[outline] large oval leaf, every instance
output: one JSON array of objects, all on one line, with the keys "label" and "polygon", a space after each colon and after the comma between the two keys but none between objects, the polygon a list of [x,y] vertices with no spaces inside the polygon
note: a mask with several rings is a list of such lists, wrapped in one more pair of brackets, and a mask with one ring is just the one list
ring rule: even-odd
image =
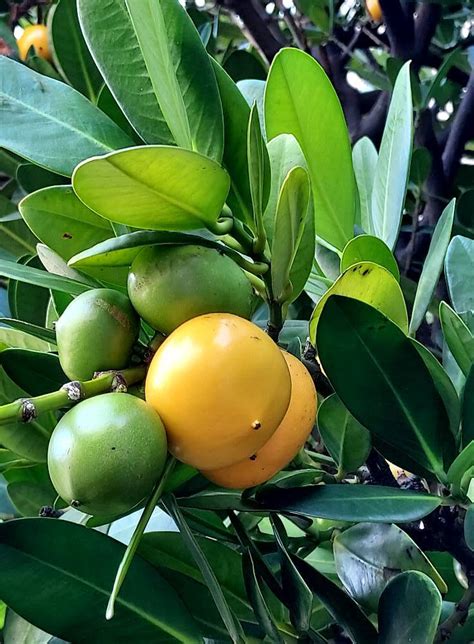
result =
[{"label": "large oval leaf", "polygon": [[341,250],[353,235],[356,195],[349,138],[340,102],[334,89],[322,68],[311,56],[297,49],[282,49],[274,59],[270,70],[265,93],[265,119],[267,136],[269,141],[281,133],[293,134],[300,144],[307,161],[313,189],[317,234],[327,243]]},{"label": "large oval leaf", "polygon": [[0,56],[0,98],[2,105],[2,127],[0,131],[0,146],[52,171],[67,176],[71,175],[74,168],[79,162],[89,157],[132,145],[133,141],[110,119],[78,92],[65,84],[44,76],[4,56]]},{"label": "large oval leaf", "polygon": [[109,222],[86,207],[75,195],[71,186],[55,186],[40,190],[25,197],[20,203],[19,208],[23,218],[34,233],[41,241],[67,261],[71,257],[79,252],[113,236],[113,231]]},{"label": "large oval leaf", "polygon": [[352,266],[342,274],[317,303],[310,320],[310,339],[315,345],[318,323],[321,315],[328,298],[334,295],[341,295],[365,302],[383,313],[406,333],[408,329],[408,319],[406,307],[402,291],[398,282],[388,270],[372,262],[362,262]]},{"label": "large oval leaf", "polygon": [[78,166],[73,174],[73,186],[76,193],[87,206],[107,219],[132,226],[162,230],[188,230],[214,224],[219,217],[229,189],[229,176],[217,163],[195,152],[168,146],[149,146],[133,148],[91,159]]},{"label": "large oval leaf", "polygon": [[357,236],[348,242],[343,251],[341,259],[341,273],[347,270],[350,266],[365,261],[373,262],[385,268],[392,273],[398,282],[400,279],[400,272],[394,255],[383,241],[377,237],[370,235],[363,234]]},{"label": "large oval leaf", "polygon": [[106,622],[105,610],[117,567],[123,555],[125,547],[102,533],[64,521],[53,521],[49,519],[22,519],[0,524],[0,558],[2,569],[0,584],[0,595],[13,610],[36,626],[68,641],[93,643],[154,641],[198,642],[200,638],[196,627],[173,588],[148,564],[138,557],[134,559],[117,601],[114,620]]},{"label": "large oval leaf", "polygon": [[409,339],[397,326],[381,313],[363,302],[340,296],[332,296],[326,303],[318,323],[317,344],[320,361],[336,392],[350,412],[371,432],[374,441],[384,456],[396,464],[413,472],[432,472],[445,481],[444,471],[454,457],[454,438],[449,429],[449,420],[442,401],[427,368],[418,352]]},{"label": "large oval leaf", "polygon": [[441,504],[441,498],[435,496],[375,485],[366,486],[355,485],[327,484],[284,489],[271,485],[261,488],[257,494],[257,499],[263,508],[308,517],[353,521],[367,521],[381,523],[392,522],[405,522],[423,518]]},{"label": "large oval leaf", "polygon": [[442,598],[433,581],[421,572],[412,571],[403,573],[391,580],[381,597],[378,614],[379,624],[379,644],[400,644],[400,633],[403,633],[404,641],[414,644],[425,644],[434,640],[438,626],[442,607]]},{"label": "large oval leaf", "polygon": [[376,611],[380,596],[389,580],[402,571],[417,570],[427,574],[437,585],[441,593],[447,593],[447,586],[427,557],[410,537],[398,527],[392,524],[380,524],[360,523],[337,535],[334,541],[334,555],[338,575],[353,598],[367,608]]}]

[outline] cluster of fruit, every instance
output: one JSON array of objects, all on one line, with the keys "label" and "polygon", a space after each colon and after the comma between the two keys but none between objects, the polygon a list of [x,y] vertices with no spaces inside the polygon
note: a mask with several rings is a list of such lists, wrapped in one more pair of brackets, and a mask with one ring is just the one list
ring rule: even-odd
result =
[{"label": "cluster of fruit", "polygon": [[145,380],[145,400],[128,393],[107,393],[81,401],[62,417],[51,436],[48,458],[50,477],[59,495],[71,505],[93,515],[121,515],[142,502],[162,474],[168,450],[181,461],[201,471],[210,481],[225,487],[242,489],[266,482],[291,461],[304,444],[315,423],[317,393],[309,373],[301,362],[281,349],[259,327],[249,321],[254,303],[252,288],[242,268],[213,248],[190,246],[149,246],[140,252],[132,264],[128,280],[128,296],[111,289],[94,289],[81,294],[68,306],[56,324],[58,355],[65,374],[73,380],[88,380],[98,371],[124,369],[129,363],[140,329],[140,318],[166,337],[152,358]]}]

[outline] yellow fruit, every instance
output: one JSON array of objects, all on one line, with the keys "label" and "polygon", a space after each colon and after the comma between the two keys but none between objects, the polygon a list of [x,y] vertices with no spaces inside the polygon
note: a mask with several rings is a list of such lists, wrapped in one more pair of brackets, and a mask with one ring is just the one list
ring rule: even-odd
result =
[{"label": "yellow fruit", "polygon": [[316,416],[317,402],[316,392],[313,381],[308,371],[300,361],[291,354],[282,352],[286,361],[290,372],[291,382],[291,397],[287,411],[281,423],[275,432],[264,446],[249,458],[230,466],[210,471],[202,471],[203,475],[216,484],[227,488],[242,489],[258,485],[270,479],[290,462],[304,445],[313,428]]},{"label": "yellow fruit", "polygon": [[194,318],[181,325],[163,343],[152,360],[146,380],[145,391],[146,400],[159,413],[166,429],[170,451],[181,461],[199,469],[208,470],[230,465],[250,456],[260,449],[272,435],[284,417],[290,400],[291,382],[287,364],[278,346],[260,329],[251,322],[231,314],[212,313]]},{"label": "yellow fruit", "polygon": [[366,7],[367,11],[374,22],[381,22],[383,17],[382,10],[380,6],[379,0],[366,0]]},{"label": "yellow fruit", "polygon": [[21,60],[26,60],[29,49],[33,46],[37,55],[42,58],[47,60],[51,60],[51,52],[49,44],[48,33],[47,26],[40,24],[32,25],[25,28],[21,36],[18,38],[17,43],[19,54]]}]

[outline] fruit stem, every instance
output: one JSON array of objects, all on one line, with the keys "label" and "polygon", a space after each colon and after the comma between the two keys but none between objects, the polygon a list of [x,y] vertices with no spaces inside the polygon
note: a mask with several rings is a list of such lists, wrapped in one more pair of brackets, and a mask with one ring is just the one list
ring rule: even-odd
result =
[{"label": "fruit stem", "polygon": [[284,323],[284,319],[282,307],[282,304],[276,300],[274,296],[270,269],[270,271],[262,276],[265,283],[267,295],[266,299],[269,309],[269,318],[266,331],[270,338],[277,342]]},{"label": "fruit stem", "polygon": [[176,459],[170,456],[168,460],[162,475],[156,484],[144,508],[141,516],[123,556],[117,571],[113,587],[106,610],[106,619],[109,620],[113,618],[115,601],[120,591],[144,532],[153,512],[163,493],[168,478],[172,472],[176,463]]},{"label": "fruit stem", "polygon": [[113,371],[103,372],[94,379],[82,382],[74,381],[66,384],[57,391],[30,398],[23,398],[4,405],[0,407],[0,425],[17,422],[31,422],[43,413],[52,411],[69,406],[82,400],[113,390],[118,382],[131,385],[143,380],[146,373],[146,367],[138,366],[121,371]]}]

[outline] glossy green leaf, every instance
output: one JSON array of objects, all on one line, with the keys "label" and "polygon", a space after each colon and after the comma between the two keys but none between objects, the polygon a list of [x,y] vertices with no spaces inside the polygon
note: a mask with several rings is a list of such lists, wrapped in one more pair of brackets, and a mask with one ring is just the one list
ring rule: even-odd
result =
[{"label": "glossy green leaf", "polygon": [[364,464],[371,449],[371,436],[367,429],[360,424],[349,412],[344,406],[335,393],[325,399],[319,407],[317,421],[320,434],[326,448],[338,466],[341,474],[354,471]]},{"label": "glossy green leaf", "polygon": [[[0,425],[0,443],[5,447],[22,457],[38,462],[45,462],[51,428],[46,425],[47,422],[41,417],[30,423],[26,424],[20,422]],[[22,390],[9,379],[2,368],[0,371],[0,404],[6,404],[19,399],[27,397],[27,393]]]},{"label": "glossy green leaf", "polygon": [[41,630],[30,624],[10,609],[6,613],[4,632],[5,641],[14,644],[63,644],[63,641],[53,637],[49,634]]},{"label": "glossy green leaf", "polygon": [[[196,627],[173,588],[148,564],[138,557],[134,560],[117,602],[116,617],[108,623],[105,619],[105,608],[116,568],[125,548],[114,540],[96,531],[64,521],[53,521],[49,519],[22,519],[0,525],[0,557],[2,564],[2,574],[0,582],[0,593],[10,607],[30,622],[46,631],[70,641],[81,642],[116,642],[124,637],[128,641],[200,641]],[[43,584],[47,576],[49,584]],[[26,586],[31,592],[23,592]]]},{"label": "glossy green leaf", "polygon": [[410,521],[423,518],[441,504],[441,499],[436,496],[374,485],[369,486],[355,485],[326,484],[321,485],[282,489],[272,486],[267,486],[257,493],[257,501],[267,510],[290,513],[300,516],[351,521],[367,521],[381,523]]},{"label": "glossy green leaf", "polygon": [[377,640],[377,631],[369,619],[363,612],[354,600],[334,583],[308,563],[296,556],[292,556],[293,562],[312,591],[327,609],[337,623],[343,625],[345,629],[350,635],[355,644],[375,644]]},{"label": "glossy green leaf", "polygon": [[130,266],[137,255],[145,246],[157,244],[197,244],[222,248],[214,241],[200,236],[187,233],[164,231],[136,231],[131,233],[108,239],[72,257],[68,264],[72,266],[83,267],[106,266]]},{"label": "glossy green leaf", "polygon": [[310,629],[312,607],[313,603],[313,596],[312,592],[296,567],[287,549],[288,543],[288,538],[283,523],[277,514],[271,515],[271,520],[276,543],[280,557],[281,576],[283,591],[287,596],[290,610],[290,616],[292,623],[299,632],[306,632]]},{"label": "glossy green leaf", "polygon": [[0,352],[0,364],[11,379],[20,387],[33,396],[37,396],[57,390],[68,381],[60,366],[58,357],[52,354],[24,349],[11,348]]},{"label": "glossy green leaf", "polygon": [[253,226],[255,231],[261,231],[259,234],[263,233],[263,214],[267,204],[270,190],[270,162],[266,145],[262,135],[256,104],[254,104],[251,109],[248,127],[247,142],[247,153],[249,172],[249,181],[253,210]]},{"label": "glossy green leaf", "polygon": [[18,182],[27,194],[48,186],[59,185],[66,183],[67,179],[61,175],[57,174],[39,166],[31,163],[22,163],[17,170],[16,177]]},{"label": "glossy green leaf", "polygon": [[413,339],[412,340],[413,344],[422,358],[429,371],[438,392],[443,402],[449,418],[451,431],[454,437],[458,438],[459,432],[459,426],[461,414],[460,403],[459,397],[453,384],[447,373],[441,364],[436,358],[425,346]]},{"label": "glossy green leaf", "polygon": [[293,134],[298,141],[306,158],[313,189],[317,235],[327,243],[341,250],[353,235],[355,208],[355,182],[353,173],[349,138],[341,106],[335,91],[320,65],[310,56],[300,50],[285,48],[276,55],[271,66],[265,93],[265,119],[267,135],[270,140],[282,133]]},{"label": "glossy green leaf", "polygon": [[111,92],[108,86],[104,84],[101,88],[98,95],[96,104],[98,108],[108,116],[125,132],[138,144],[142,143],[143,141],[139,134],[135,131]]},{"label": "glossy green leaf", "polygon": [[472,277],[474,273],[474,240],[458,235],[451,240],[446,254],[445,265],[445,273],[450,296],[454,309],[458,312],[462,312],[474,309],[474,290],[472,287]]},{"label": "glossy green leaf", "polygon": [[249,120],[250,110],[249,106],[233,81],[216,61],[212,58],[212,63],[219,89],[222,105],[224,121],[224,140],[223,163],[230,176],[231,183],[227,203],[235,216],[249,225],[253,222],[247,155],[247,125]]},{"label": "glossy green leaf", "polygon": [[177,0],[158,2],[151,0],[142,0],[138,3],[128,0],[124,0],[134,30],[153,90],[162,113],[177,145],[181,147],[197,151],[219,162],[222,158],[223,146],[223,115],[216,80],[208,55],[190,18]]},{"label": "glossy green leaf", "polygon": [[212,227],[219,217],[229,189],[229,178],[226,172],[215,162],[189,150],[164,146],[149,146],[134,148],[87,161],[77,167],[73,176],[73,186],[76,193],[87,206],[107,219],[132,226],[163,230],[187,230],[207,226]]},{"label": "glossy green leaf", "polygon": [[37,241],[23,220],[17,218],[7,221],[0,221],[0,238],[1,258],[16,259],[20,258],[26,254],[31,255],[35,254],[35,246]]},{"label": "glossy green leaf", "polygon": [[198,543],[179,508],[178,504],[173,496],[169,495],[162,501],[167,511],[176,523],[186,545],[193,557],[205,581],[220,615],[233,642],[238,642],[243,634],[240,623],[233,614],[228,604],[225,596],[213,570]]},{"label": "glossy green leaf", "polygon": [[0,260],[0,275],[38,286],[67,293],[73,295],[78,295],[91,287],[83,283],[70,279],[51,274],[39,269],[32,268],[4,260]]},{"label": "glossy green leaf", "polygon": [[[276,211],[272,244],[272,283],[273,293],[277,301],[282,302],[293,299],[293,287],[291,281],[291,270],[297,254],[303,235],[307,218],[313,212],[310,207],[311,189],[308,174],[304,168],[298,166],[290,170],[281,188]],[[308,267],[308,274],[310,269],[311,263]]]},{"label": "glossy green leaf", "polygon": [[341,274],[350,267],[361,262],[368,261],[379,265],[387,269],[399,282],[400,278],[400,272],[395,257],[386,244],[380,239],[371,235],[359,235],[349,241],[345,247],[341,259]]},{"label": "glossy green leaf", "polygon": [[267,138],[265,128],[264,99],[265,89],[266,85],[265,81],[256,79],[244,79],[237,82],[237,86],[250,108],[256,103],[262,129],[262,133],[265,139]]},{"label": "glossy green leaf", "polygon": [[277,629],[272,615],[267,605],[258,580],[254,562],[251,553],[248,551],[243,553],[243,565],[246,590],[254,611],[258,618],[260,624],[269,641],[278,644],[283,644],[284,641]]},{"label": "glossy green leaf", "polygon": [[50,348],[49,341],[44,340],[31,335],[20,329],[0,327],[0,345],[3,345],[2,348],[9,347],[21,349],[27,349],[42,352],[48,351]]},{"label": "glossy green leaf", "polygon": [[322,276],[315,270],[313,265],[307,281],[305,285],[305,291],[310,297],[314,304],[317,304],[323,296],[333,284],[333,280],[327,278]]},{"label": "glossy green leaf", "polygon": [[232,79],[235,82],[245,79],[254,79],[265,80],[266,76],[266,68],[260,56],[254,51],[249,51],[241,49],[236,49],[226,58],[223,66],[226,72]]},{"label": "glossy green leaf", "polygon": [[[27,283],[10,280],[8,286],[8,296],[10,308],[12,315],[18,319],[35,324],[44,325],[49,297],[48,292],[41,288]],[[21,258],[18,263],[26,267],[31,267],[37,269],[44,269],[39,257],[35,256]]]},{"label": "glossy green leaf", "polygon": [[403,530],[392,524],[382,524],[360,523],[337,535],[334,541],[334,553],[337,573],[351,596],[360,604],[373,612],[377,610],[379,599],[385,587],[390,580],[401,572],[409,570],[417,570],[426,574],[435,582],[441,592],[447,592],[447,586],[427,557],[411,538]]},{"label": "glossy green leaf", "polygon": [[471,440],[458,455],[452,463],[447,473],[448,482],[452,484],[453,488],[453,493],[458,494],[461,487],[461,483],[465,474],[472,468],[474,468],[474,440]]},{"label": "glossy green leaf", "polygon": [[11,318],[0,318],[0,325],[7,326],[12,329],[17,330],[44,341],[55,346],[56,340],[55,332],[50,329],[42,327]]},{"label": "glossy green leaf", "polygon": [[65,78],[72,86],[94,102],[97,96],[103,81],[84,40],[79,24],[76,3],[65,0],[60,0],[48,15],[49,30],[53,45],[53,58],[56,66]]},{"label": "glossy green leaf", "polygon": [[109,222],[96,214],[84,205],[75,195],[71,186],[45,188],[29,195],[21,201],[19,206],[22,216],[30,228],[41,241],[60,255],[66,261],[79,252],[113,236],[113,231]]},{"label": "glossy green leaf", "polygon": [[59,174],[69,176],[79,162],[91,156],[103,154],[119,148],[127,147],[133,143],[125,133],[113,123],[110,119],[78,92],[65,84],[45,77],[2,55],[0,59],[0,97],[2,101],[2,127],[0,135],[0,145],[33,162]]},{"label": "glossy green leaf", "polygon": [[[363,230],[371,235],[375,235],[375,228],[372,215],[372,195],[375,175],[378,157],[378,153],[372,141],[367,137],[362,137],[354,146],[352,152],[352,159],[359,197],[360,211],[360,223]],[[368,256],[362,259],[370,259]]]},{"label": "glossy green leaf", "polygon": [[465,516],[464,523],[464,535],[466,543],[471,550],[474,551],[474,504],[471,504],[468,508]]},{"label": "glossy green leaf", "polygon": [[437,285],[442,269],[451,234],[454,219],[455,207],[455,200],[453,199],[443,212],[435,228],[430,245],[429,250],[423,265],[423,269],[420,277],[417,289],[410,322],[409,333],[413,336],[422,322]]},{"label": "glossy green leaf", "polygon": [[394,248],[399,232],[409,172],[412,142],[413,112],[410,79],[410,62],[403,66],[398,75],[395,85],[385,126],[374,176],[372,196],[372,207],[373,229],[374,234],[383,240],[390,249]]},{"label": "glossy green leaf", "polygon": [[315,344],[318,326],[321,315],[328,300],[333,295],[340,295],[363,302],[370,305],[385,315],[397,325],[405,333],[408,329],[408,317],[405,303],[399,283],[388,270],[372,262],[365,261],[354,265],[345,271],[328,290],[318,302],[311,317],[310,324],[310,335],[312,343]]},{"label": "glossy green leaf", "polygon": [[364,303],[350,298],[334,296],[327,301],[318,324],[317,345],[320,361],[337,394],[348,409],[371,433],[375,445],[386,458],[412,472],[418,472],[420,467],[444,479],[444,467],[449,465],[454,455],[454,439],[449,429],[449,421],[442,401],[425,364],[408,337],[392,322],[380,312]]},{"label": "glossy green leaf", "polygon": [[125,0],[107,0],[106,12],[102,3],[98,4],[95,0],[77,0],[78,13],[82,31],[95,62],[111,91],[127,118],[145,142],[168,144],[174,143],[172,135],[164,118],[152,85],[143,56],[126,4]]},{"label": "glossy green leaf", "polygon": [[434,640],[441,612],[442,602],[441,596],[433,581],[421,572],[412,571],[403,573],[391,580],[381,597],[378,614],[379,626],[379,644],[400,644],[400,634],[403,633],[404,641],[414,644],[425,644]]},{"label": "glossy green leaf", "polygon": [[463,393],[462,408],[462,445],[464,446],[474,439],[474,366],[472,366],[466,379]]},{"label": "glossy green leaf", "polygon": [[444,338],[454,358],[466,377],[474,363],[474,336],[462,319],[447,303],[441,301],[439,312]]}]

